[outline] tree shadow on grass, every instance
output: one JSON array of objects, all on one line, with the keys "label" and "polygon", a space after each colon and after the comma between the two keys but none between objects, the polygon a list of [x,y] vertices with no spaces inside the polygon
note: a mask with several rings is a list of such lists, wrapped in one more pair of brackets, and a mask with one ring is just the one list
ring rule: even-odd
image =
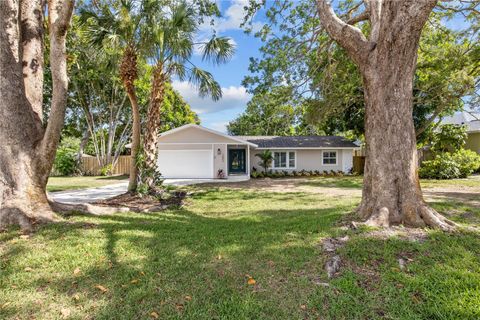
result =
[{"label": "tree shadow on grass", "polygon": [[[326,318],[333,318],[339,314],[347,314],[349,318],[434,319],[480,319],[480,313],[480,233],[466,232],[450,234],[432,230],[425,242],[415,242],[397,238],[382,240],[377,238],[355,237],[340,251],[344,260],[342,274],[331,282],[331,287],[326,290],[317,290],[311,297],[311,304],[320,304],[324,301],[329,301],[328,308],[322,309]],[[403,270],[398,263],[400,258],[405,259],[406,265]]]},{"label": "tree shadow on grass", "polygon": [[[151,214],[128,213],[97,217],[75,215],[63,223],[44,227],[33,237],[40,240],[34,245],[48,243],[41,249],[49,251],[39,258],[33,255],[28,263],[45,268],[23,281],[23,291],[45,290],[33,298],[19,299],[14,310],[21,316],[34,315],[44,319],[61,317],[61,308],[69,309],[71,318],[114,319],[148,319],[153,311],[162,319],[266,319],[321,318],[410,318],[439,318],[438,312],[453,312],[466,318],[475,315],[471,304],[476,302],[471,295],[478,293],[478,271],[479,240],[476,234],[447,234],[432,232],[424,244],[395,239],[383,240],[354,237],[340,253],[346,262],[341,276],[330,283],[330,288],[314,284],[328,281],[323,268],[326,258],[319,247],[320,238],[340,235],[335,223],[353,208],[351,203],[337,202],[302,193],[254,193],[227,190],[218,195],[216,190],[195,194],[192,205],[180,209]],[[398,257],[405,255],[411,258],[407,271],[398,271]],[[254,285],[247,284],[247,274],[257,280]],[[9,265],[10,281],[15,270],[16,265]],[[466,310],[455,309],[454,303],[462,303]],[[17,263],[27,259],[16,255]],[[43,303],[32,304],[38,296]],[[439,291],[438,305],[433,295]],[[302,205],[291,204],[298,200]]]},{"label": "tree shadow on grass", "polygon": [[[81,264],[82,257],[88,253],[82,248],[72,257],[80,266],[81,272],[74,274],[72,269],[53,278],[49,275],[33,279],[29,287],[33,289],[47,285],[57,304],[66,305],[74,317],[87,314],[94,319],[146,319],[153,310],[163,318],[209,319],[214,318],[284,318],[299,317],[300,308],[278,308],[278,301],[296,305],[306,298],[311,289],[308,274],[318,275],[321,271],[323,262],[315,245],[320,237],[329,236],[333,231],[332,226],[342,214],[349,210],[350,206],[336,206],[326,209],[253,211],[251,216],[230,218],[201,216],[187,209],[174,210],[156,214],[126,214],[89,218],[88,222],[80,221],[88,217],[74,217],[72,222],[46,227],[40,231],[42,238],[51,241],[67,241],[81,237],[89,238],[90,256],[83,257],[90,262]],[[257,279],[257,285],[247,285],[246,273]],[[98,289],[97,284],[107,289],[105,293]]]}]

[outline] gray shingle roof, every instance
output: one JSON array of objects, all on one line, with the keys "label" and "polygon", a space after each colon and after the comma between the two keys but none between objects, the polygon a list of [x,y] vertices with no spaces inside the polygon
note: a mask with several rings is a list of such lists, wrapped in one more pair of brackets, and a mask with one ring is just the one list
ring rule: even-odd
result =
[{"label": "gray shingle roof", "polygon": [[356,144],[346,138],[338,136],[235,136],[238,138],[258,145],[259,148],[359,148]]}]

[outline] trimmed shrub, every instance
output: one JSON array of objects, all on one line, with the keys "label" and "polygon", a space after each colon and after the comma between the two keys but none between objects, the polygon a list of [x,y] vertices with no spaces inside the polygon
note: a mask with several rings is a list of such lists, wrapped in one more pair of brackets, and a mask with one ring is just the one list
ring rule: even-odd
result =
[{"label": "trimmed shrub", "polygon": [[437,154],[435,159],[423,162],[419,171],[420,178],[441,179],[467,178],[467,177],[480,168],[480,155],[470,150],[461,149],[455,153],[445,153]]},{"label": "trimmed shrub", "polygon": [[471,150],[462,149],[452,155],[453,160],[459,165],[460,177],[465,178],[480,169],[480,155],[475,152]]},{"label": "trimmed shrub", "polygon": [[257,171],[252,171],[251,173],[251,177],[254,178],[258,178],[260,177],[260,173]]}]

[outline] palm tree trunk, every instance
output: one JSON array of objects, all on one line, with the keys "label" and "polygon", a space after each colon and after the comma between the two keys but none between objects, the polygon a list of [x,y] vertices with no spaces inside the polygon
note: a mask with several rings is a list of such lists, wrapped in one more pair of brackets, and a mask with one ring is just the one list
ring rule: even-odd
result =
[{"label": "palm tree trunk", "polygon": [[165,85],[167,78],[163,70],[163,64],[159,63],[155,68],[152,81],[152,87],[148,112],[147,117],[146,130],[144,138],[145,165],[147,173],[143,182],[151,188],[154,187],[153,173],[157,170],[156,164],[157,156],[157,140],[158,132],[161,122],[161,107],[164,101]]},{"label": "palm tree trunk", "polygon": [[130,192],[135,192],[137,188],[137,182],[138,170],[136,162],[137,155],[139,151],[140,141],[140,114],[136,96],[134,88],[130,88],[132,89],[128,92],[128,96],[131,103],[132,111],[132,134],[131,153],[130,172],[128,190]]},{"label": "palm tree trunk", "polygon": [[132,112],[132,141],[131,156],[130,173],[128,189],[129,192],[135,192],[137,188],[137,183],[138,169],[136,164],[136,160],[139,149],[140,141],[140,116],[138,104],[135,90],[134,83],[138,76],[137,67],[137,53],[135,48],[133,45],[129,45],[125,48],[120,67],[120,75],[131,104]]}]

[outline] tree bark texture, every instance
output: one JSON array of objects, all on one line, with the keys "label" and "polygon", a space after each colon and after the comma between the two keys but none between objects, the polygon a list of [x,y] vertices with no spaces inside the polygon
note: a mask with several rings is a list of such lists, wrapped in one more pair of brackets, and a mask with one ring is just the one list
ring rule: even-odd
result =
[{"label": "tree bark texture", "polygon": [[50,0],[48,8],[50,39],[50,58],[52,62],[53,94],[49,120],[45,128],[42,123],[43,51],[43,1],[35,0],[2,0],[0,4],[0,89],[0,164],[0,229],[10,224],[16,224],[27,230],[31,228],[33,224],[44,221],[51,221],[57,218],[51,208],[46,195],[46,185],[54,158],[64,120],[67,96],[67,76],[65,39],[73,9],[73,0]]},{"label": "tree bark texture", "polygon": [[[147,171],[153,172],[158,169],[156,165],[157,157],[157,146],[158,132],[161,122],[161,109],[164,99],[166,76],[163,69],[163,64],[160,63],[156,65],[153,75],[151,94],[146,123],[146,129],[144,137],[144,144],[145,164]],[[146,174],[144,183],[148,185],[152,189],[154,182],[153,176]]]},{"label": "tree bark texture", "polygon": [[436,0],[407,0],[403,1],[375,0],[365,1],[371,29],[368,39],[359,29],[340,20],[334,13],[327,1],[318,0],[318,10],[322,25],[330,36],[346,49],[348,54],[359,67],[362,74],[365,94],[365,122],[366,162],[362,200],[357,213],[370,226],[387,226],[401,224],[412,227],[437,227],[447,230],[453,229],[454,224],[429,207],[424,201],[418,177],[418,165],[415,130],[412,113],[413,109],[413,80],[416,64],[418,45],[422,29],[436,3]]},{"label": "tree bark texture", "polygon": [[138,77],[137,64],[137,53],[135,47],[132,45],[128,45],[125,49],[123,55],[120,68],[120,78],[121,78],[130,102],[132,110],[132,139],[130,172],[128,188],[128,192],[135,192],[137,188],[138,169],[136,164],[136,160],[140,145],[140,113],[135,89],[134,82]]}]

